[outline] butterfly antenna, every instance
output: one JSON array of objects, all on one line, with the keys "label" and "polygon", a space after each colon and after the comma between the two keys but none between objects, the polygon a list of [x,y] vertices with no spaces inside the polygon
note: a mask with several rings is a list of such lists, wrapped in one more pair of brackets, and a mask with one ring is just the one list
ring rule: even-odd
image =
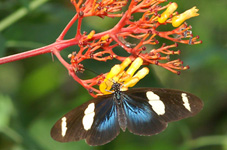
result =
[{"label": "butterfly antenna", "polygon": [[85,67],[83,67],[84,69],[93,73],[96,75],[98,75],[100,74],[92,70]]}]

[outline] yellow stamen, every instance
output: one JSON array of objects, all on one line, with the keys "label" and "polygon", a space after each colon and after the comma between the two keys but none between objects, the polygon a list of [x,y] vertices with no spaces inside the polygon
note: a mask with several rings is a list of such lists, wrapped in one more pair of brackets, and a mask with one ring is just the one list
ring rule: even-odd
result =
[{"label": "yellow stamen", "polygon": [[146,67],[143,68],[136,73],[133,77],[134,79],[134,77],[138,77],[140,79],[144,78],[149,72],[149,69]]},{"label": "yellow stamen", "polygon": [[163,13],[162,13],[160,18],[158,18],[158,22],[160,23],[164,23],[169,17],[172,13],[173,15],[173,13],[177,8],[178,7],[177,3],[173,2],[175,3],[171,3]]},{"label": "yellow stamen", "polygon": [[196,13],[200,10],[195,8],[197,7],[195,5],[194,7],[188,10],[183,13],[173,17],[172,20],[172,24],[174,27],[178,27],[179,26],[186,20],[192,17],[198,16],[200,14]]},{"label": "yellow stamen", "polygon": [[139,67],[143,64],[143,60],[139,57],[137,58],[133,61],[131,65],[126,72],[126,73],[131,75],[132,77],[133,75],[134,74],[136,70],[138,70]]},{"label": "yellow stamen", "polygon": [[112,78],[118,74],[121,70],[121,66],[119,64],[114,66],[113,66],[110,71],[106,77],[106,79],[108,79]]},{"label": "yellow stamen", "polygon": [[109,34],[107,34],[101,37],[102,42],[103,41],[107,40],[109,38]]},{"label": "yellow stamen", "polygon": [[87,39],[91,39],[95,33],[95,31],[93,30],[88,34]]},{"label": "yellow stamen", "polygon": [[121,67],[123,71],[131,62],[132,62],[130,58],[128,56],[121,64]]},{"label": "yellow stamen", "polygon": [[136,73],[132,78],[132,79],[127,82],[124,83],[124,86],[129,87],[133,87],[136,83],[137,85],[138,81],[145,77],[149,72],[149,69],[146,67],[143,68]]}]

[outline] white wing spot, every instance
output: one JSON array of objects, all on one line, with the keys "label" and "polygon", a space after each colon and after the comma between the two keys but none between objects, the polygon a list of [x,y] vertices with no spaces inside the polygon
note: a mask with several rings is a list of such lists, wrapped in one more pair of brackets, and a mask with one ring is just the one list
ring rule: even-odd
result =
[{"label": "white wing spot", "polygon": [[66,117],[64,117],[60,120],[62,120],[61,125],[61,131],[62,129],[61,133],[62,137],[64,137],[66,133],[67,129],[67,124],[66,119],[67,121]]},{"label": "white wing spot", "polygon": [[190,111],[191,111],[191,109],[189,101],[186,93],[183,93],[181,94],[182,98],[183,101],[185,103],[183,104],[186,109]]},{"label": "white wing spot", "polygon": [[82,123],[85,130],[89,130],[91,127],[93,123],[95,114],[94,109],[95,111],[95,105],[96,104],[92,103],[91,104],[90,103],[86,109],[85,108],[84,114],[85,114],[82,120]]},{"label": "white wing spot", "polygon": [[151,91],[147,91],[146,95],[149,101],[148,103],[152,106],[152,108],[158,115],[162,115],[165,114],[165,106],[163,102],[161,101],[159,96]]}]

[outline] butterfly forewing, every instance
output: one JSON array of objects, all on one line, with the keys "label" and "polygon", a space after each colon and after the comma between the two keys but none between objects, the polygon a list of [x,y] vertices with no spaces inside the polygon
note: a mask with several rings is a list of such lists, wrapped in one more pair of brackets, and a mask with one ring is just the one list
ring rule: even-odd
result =
[{"label": "butterfly forewing", "polygon": [[145,103],[149,104],[150,108],[151,109],[153,113],[157,114],[159,119],[164,121],[167,122],[175,121],[192,116],[196,114],[202,109],[203,105],[202,101],[197,97],[196,96],[189,93],[177,90],[168,89],[152,88],[136,88],[138,89],[133,89],[125,92],[125,94],[129,96],[132,100],[136,101],[140,101],[140,103]]},{"label": "butterfly forewing", "polygon": [[118,123],[116,106],[111,95],[105,95],[92,100],[85,103],[69,112],[56,122],[51,131],[51,137],[57,141],[64,142],[77,141],[82,139],[86,139],[86,142],[90,145],[102,145],[112,140],[119,134],[120,130]]}]

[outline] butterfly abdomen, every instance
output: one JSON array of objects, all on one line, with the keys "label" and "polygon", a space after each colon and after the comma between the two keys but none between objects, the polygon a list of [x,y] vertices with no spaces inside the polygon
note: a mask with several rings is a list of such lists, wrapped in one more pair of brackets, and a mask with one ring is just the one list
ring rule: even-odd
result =
[{"label": "butterfly abdomen", "polygon": [[123,108],[122,104],[117,106],[118,121],[120,128],[125,132],[127,125],[127,120],[124,109]]}]

